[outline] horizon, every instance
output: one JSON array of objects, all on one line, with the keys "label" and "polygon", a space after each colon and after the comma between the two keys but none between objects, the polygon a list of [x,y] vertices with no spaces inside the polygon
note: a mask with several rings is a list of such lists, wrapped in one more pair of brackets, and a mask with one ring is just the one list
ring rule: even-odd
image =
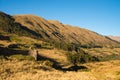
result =
[{"label": "horizon", "polygon": [[5,0],[0,0],[0,11],[4,12],[11,15],[15,15],[22,14],[22,15],[27,14],[31,14],[42,17],[48,20],[56,20],[64,24],[68,24],[73,26],[77,26],[83,28],[88,29],[92,31],[96,32],[102,35],[111,36],[120,36],[119,30],[120,28],[120,15],[119,17],[120,11],[120,1],[118,0],[51,0],[51,2],[47,0],[40,0],[32,1],[34,0],[29,0],[29,4],[27,0],[15,1],[17,0],[11,0],[6,2]]}]

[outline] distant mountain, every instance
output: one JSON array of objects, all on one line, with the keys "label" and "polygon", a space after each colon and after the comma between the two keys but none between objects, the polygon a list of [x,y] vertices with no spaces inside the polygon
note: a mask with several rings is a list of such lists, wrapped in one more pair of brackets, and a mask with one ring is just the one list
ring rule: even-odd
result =
[{"label": "distant mountain", "polygon": [[119,42],[120,42],[120,36],[107,36],[110,38]]},{"label": "distant mountain", "polygon": [[95,32],[85,29],[82,28],[69,25],[65,25],[59,22],[60,21],[50,20],[45,20],[44,18],[32,15],[19,15],[11,16],[6,14],[2,12],[0,12],[0,30],[1,34],[3,32],[11,34],[16,34],[22,36],[26,36],[39,39],[50,43],[50,44],[60,48],[65,48],[69,46],[75,47],[73,46],[80,47],[86,47],[84,48],[91,47],[108,47],[115,46],[113,47],[119,46],[118,42],[110,39]]}]

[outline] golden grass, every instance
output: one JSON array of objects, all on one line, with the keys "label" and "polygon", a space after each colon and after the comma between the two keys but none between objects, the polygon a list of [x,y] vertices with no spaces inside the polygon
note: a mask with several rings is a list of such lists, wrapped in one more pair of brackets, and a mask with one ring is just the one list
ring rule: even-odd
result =
[{"label": "golden grass", "polygon": [[10,43],[11,42],[0,40],[0,44],[2,44],[4,46],[8,46]]},{"label": "golden grass", "polygon": [[[40,34],[46,39],[50,40],[46,35],[42,34],[42,32],[42,31],[49,35],[52,40],[57,41],[62,40],[66,42],[67,43],[81,43],[83,45],[87,45],[93,43],[97,45],[112,46],[118,45],[118,44],[110,40],[105,37],[94,32],[89,30],[77,27],[73,26],[75,27],[69,25],[65,25],[57,21],[51,20],[46,20],[40,17],[32,15],[16,15],[14,16],[13,16],[16,22],[20,23],[24,26],[25,26],[31,30],[32,30]],[[54,35],[52,34],[56,32],[60,33],[58,34],[60,35]],[[62,37],[60,36],[61,34],[62,36]]]},{"label": "golden grass", "polygon": [[49,50],[43,49],[39,49],[39,54],[46,57],[59,61],[62,61],[62,63],[67,62],[67,59],[65,54],[66,52],[62,50],[54,49]]},{"label": "golden grass", "polygon": [[83,65],[87,67],[91,70],[87,71],[77,71],[79,72],[69,71],[65,72],[57,70],[51,67],[44,64],[44,61],[37,61],[39,62],[25,60],[21,61],[17,60],[7,60],[3,59],[3,61],[1,58],[0,65],[0,80],[119,80],[120,78],[120,60],[115,60],[104,62],[88,63],[87,63]]},{"label": "golden grass", "polygon": [[92,48],[88,49],[84,49],[86,52],[92,55],[100,56],[109,55],[116,54],[120,55],[120,48],[112,48],[114,49],[108,48]]}]

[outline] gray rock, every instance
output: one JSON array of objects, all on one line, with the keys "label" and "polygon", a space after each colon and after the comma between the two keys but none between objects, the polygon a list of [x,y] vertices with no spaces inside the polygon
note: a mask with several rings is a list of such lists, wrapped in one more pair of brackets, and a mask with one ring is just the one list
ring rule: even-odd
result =
[{"label": "gray rock", "polygon": [[29,50],[29,55],[35,57],[33,58],[37,61],[38,54],[38,50],[35,49],[31,50],[33,49]]}]

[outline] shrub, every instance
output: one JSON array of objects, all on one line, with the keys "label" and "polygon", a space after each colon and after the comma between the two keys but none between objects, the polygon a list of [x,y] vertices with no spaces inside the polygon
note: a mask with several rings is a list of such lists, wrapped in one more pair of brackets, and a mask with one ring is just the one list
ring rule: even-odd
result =
[{"label": "shrub", "polygon": [[80,48],[77,52],[75,51],[69,52],[67,55],[68,61],[70,61],[73,65],[77,66],[77,64],[81,63],[85,63],[93,61],[99,61],[99,59],[95,57],[88,54],[89,53],[84,53],[86,52],[81,49]]},{"label": "shrub", "polygon": [[75,52],[69,52],[67,55],[68,60],[74,65],[78,65],[77,64],[79,61],[79,57],[77,53]]}]

